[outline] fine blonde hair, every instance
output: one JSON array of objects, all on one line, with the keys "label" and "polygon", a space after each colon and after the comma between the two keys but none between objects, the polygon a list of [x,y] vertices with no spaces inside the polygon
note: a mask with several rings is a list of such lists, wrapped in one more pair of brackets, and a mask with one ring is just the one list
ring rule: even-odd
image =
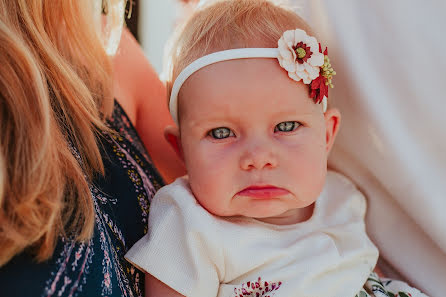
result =
[{"label": "fine blonde hair", "polygon": [[103,49],[92,22],[92,0],[61,1],[47,0],[0,0],[0,266],[5,264],[15,255],[26,249],[30,251],[39,262],[52,256],[58,236],[66,236],[82,242],[91,238],[94,226],[94,209],[88,184],[96,173],[103,173],[103,165],[97,139],[99,131],[105,129],[104,119],[110,114],[113,106],[111,80],[111,64]]},{"label": "fine blonde hair", "polygon": [[265,48],[274,48],[278,46],[278,41],[284,31],[299,28],[304,30],[312,36],[312,31],[305,21],[289,8],[279,5],[267,0],[220,0],[197,9],[184,24],[176,30],[171,41],[169,53],[166,62],[166,82],[168,97],[170,97],[173,83],[182,70],[195,60],[210,53],[228,49],[252,47]]}]

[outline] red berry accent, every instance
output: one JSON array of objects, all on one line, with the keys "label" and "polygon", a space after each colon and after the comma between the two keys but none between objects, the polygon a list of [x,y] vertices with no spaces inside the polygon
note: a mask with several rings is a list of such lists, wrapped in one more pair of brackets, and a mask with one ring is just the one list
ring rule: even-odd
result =
[{"label": "red berry accent", "polygon": [[326,85],[326,83],[327,79],[323,76],[320,74],[317,78],[312,81],[310,87],[310,96],[315,102],[316,103],[321,103],[324,97],[324,96],[328,98],[328,85]]}]

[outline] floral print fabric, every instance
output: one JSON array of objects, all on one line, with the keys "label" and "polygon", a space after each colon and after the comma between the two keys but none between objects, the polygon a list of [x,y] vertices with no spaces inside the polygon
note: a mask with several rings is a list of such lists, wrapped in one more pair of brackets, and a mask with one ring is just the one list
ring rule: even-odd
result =
[{"label": "floral print fabric", "polygon": [[[150,202],[153,195],[163,184],[132,124],[119,104],[115,102],[112,119],[108,122],[109,126],[118,133],[113,135],[106,133],[99,139],[105,168],[105,176],[98,176],[90,186],[91,193],[96,214],[96,221],[93,239],[84,243],[77,243],[69,238],[61,238],[51,259],[39,264],[26,252],[17,256],[0,269],[0,287],[4,296],[105,296],[109,297],[120,296],[136,297],[144,295],[144,274],[125,260],[124,255],[135,242],[146,233]],[[77,154],[75,148],[72,153]]]},{"label": "floral print fabric", "polygon": [[380,279],[377,274],[371,273],[366,283],[363,288],[355,297],[428,297],[416,289],[411,287],[403,282],[384,278]]}]

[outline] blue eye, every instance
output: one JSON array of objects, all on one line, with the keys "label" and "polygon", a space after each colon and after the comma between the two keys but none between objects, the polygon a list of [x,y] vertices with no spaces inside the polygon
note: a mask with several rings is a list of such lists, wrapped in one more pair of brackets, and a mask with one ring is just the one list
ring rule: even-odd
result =
[{"label": "blue eye", "polygon": [[282,122],[276,125],[274,129],[274,132],[291,132],[295,130],[301,125],[299,122],[295,121],[285,121],[287,122]]},{"label": "blue eye", "polygon": [[226,138],[235,136],[233,132],[228,128],[224,127],[221,127],[213,129],[207,134],[210,136],[214,138],[215,139],[224,139]]}]

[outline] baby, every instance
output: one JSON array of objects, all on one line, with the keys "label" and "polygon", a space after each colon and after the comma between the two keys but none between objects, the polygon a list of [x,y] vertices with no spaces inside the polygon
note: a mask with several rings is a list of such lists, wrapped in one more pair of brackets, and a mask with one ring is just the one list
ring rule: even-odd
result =
[{"label": "baby", "polygon": [[226,0],[205,6],[196,11],[177,34],[171,57],[170,111],[178,127],[166,127],[166,137],[185,161],[188,175],[161,189],[153,199],[150,210],[148,233],[131,248],[125,257],[147,273],[146,293],[150,296],[292,296],[307,297],[426,296],[402,282],[387,280],[383,282],[373,273],[379,253],[366,234],[364,225],[365,199],[349,180],[335,172],[327,171],[327,158],[340,126],[340,112],[327,106],[328,90],[334,73],[327,55],[305,22],[293,12],[265,0]]}]

